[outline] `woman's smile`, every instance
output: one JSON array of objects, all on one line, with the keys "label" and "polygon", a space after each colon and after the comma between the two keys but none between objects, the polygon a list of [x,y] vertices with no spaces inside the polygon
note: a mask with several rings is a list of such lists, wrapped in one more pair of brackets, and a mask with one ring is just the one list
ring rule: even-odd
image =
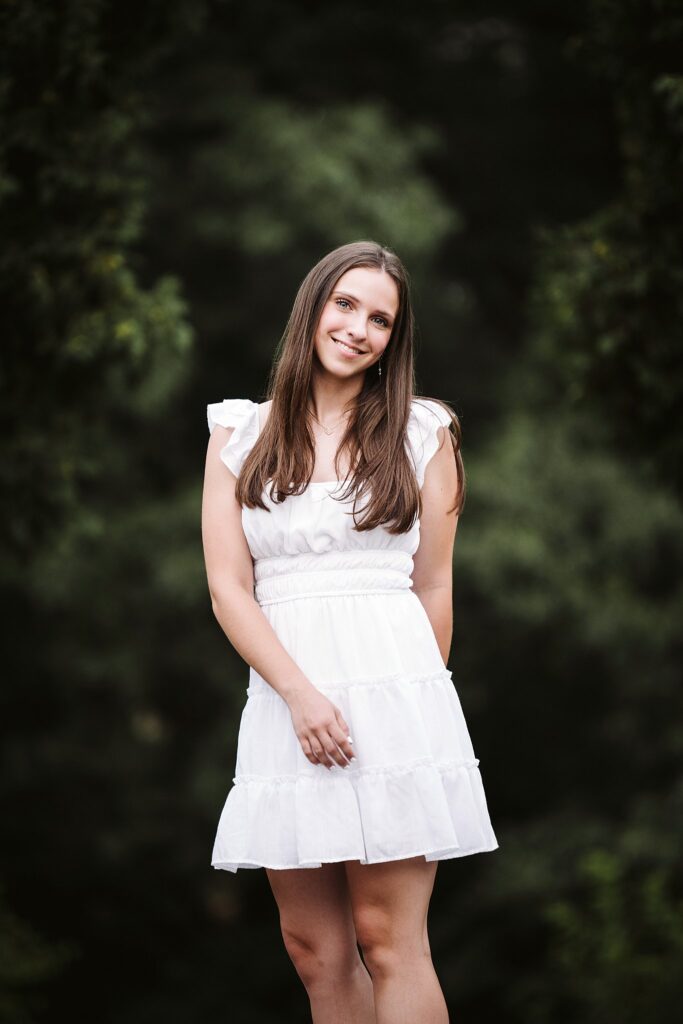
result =
[{"label": "woman's smile", "polygon": [[337,346],[342,354],[351,358],[365,354],[365,353],[338,339],[332,338],[332,340]]}]

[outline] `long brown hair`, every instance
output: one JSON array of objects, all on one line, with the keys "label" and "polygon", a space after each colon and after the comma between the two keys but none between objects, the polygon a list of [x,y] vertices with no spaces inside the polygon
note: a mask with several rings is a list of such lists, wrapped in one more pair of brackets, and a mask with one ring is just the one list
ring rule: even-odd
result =
[{"label": "long brown hair", "polygon": [[[392,534],[407,532],[423,510],[421,492],[405,446],[407,425],[415,389],[414,346],[414,320],[407,272],[396,253],[372,241],[359,241],[340,246],[323,257],[308,273],[299,287],[286,328],[275,352],[266,398],[272,402],[268,417],[241,470],[235,493],[241,506],[266,508],[262,495],[269,482],[271,501],[279,502],[306,489],[314,470],[315,452],[314,438],[306,411],[310,406],[315,334],[325,304],[338,279],[352,267],[367,267],[387,272],[397,284],[399,303],[389,342],[383,352],[381,377],[370,367],[366,375],[335,457],[335,476],[341,453],[346,449],[351,469],[346,489],[338,500],[354,495],[354,527],[361,532],[384,524]],[[452,418],[447,433],[453,447],[457,468],[458,490],[452,510],[462,511],[465,497],[465,474],[461,453],[461,429],[458,417],[446,403],[436,399]],[[356,520],[356,503],[369,496],[362,520]]]}]

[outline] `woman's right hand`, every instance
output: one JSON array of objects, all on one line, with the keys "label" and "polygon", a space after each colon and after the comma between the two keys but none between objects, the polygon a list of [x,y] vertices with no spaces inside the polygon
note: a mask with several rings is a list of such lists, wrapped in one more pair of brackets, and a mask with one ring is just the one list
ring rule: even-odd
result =
[{"label": "woman's right hand", "polygon": [[288,702],[296,735],[306,756],[311,763],[324,765],[329,768],[335,763],[343,767],[355,759],[348,727],[339,709],[323,694],[312,685],[290,697]]}]

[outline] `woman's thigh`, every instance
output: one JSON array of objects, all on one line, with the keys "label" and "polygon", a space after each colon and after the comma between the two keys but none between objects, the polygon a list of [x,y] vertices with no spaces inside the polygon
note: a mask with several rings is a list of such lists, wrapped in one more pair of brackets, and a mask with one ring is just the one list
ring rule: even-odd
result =
[{"label": "woman's thigh", "polygon": [[350,970],[359,961],[359,957],[348,887],[343,862],[322,865],[320,868],[265,870],[278,907],[281,929],[287,950],[297,966],[305,970],[309,959],[319,966],[331,962]]},{"label": "woman's thigh", "polygon": [[364,865],[357,861],[346,861],[346,875],[356,935],[365,956],[376,950],[381,953],[391,950],[406,956],[430,955],[427,925],[428,911],[435,880],[438,861],[428,862],[421,856],[382,863]]}]

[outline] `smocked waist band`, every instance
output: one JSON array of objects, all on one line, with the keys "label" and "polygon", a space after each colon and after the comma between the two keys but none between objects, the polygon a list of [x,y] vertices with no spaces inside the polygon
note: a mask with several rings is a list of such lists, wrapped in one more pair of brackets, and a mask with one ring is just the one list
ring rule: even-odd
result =
[{"label": "smocked waist band", "polygon": [[254,561],[255,598],[261,606],[287,600],[316,596],[388,593],[409,590],[412,584],[413,557],[406,552],[397,550],[371,549],[354,551],[332,551],[321,553],[310,552],[298,554],[266,557]]}]

